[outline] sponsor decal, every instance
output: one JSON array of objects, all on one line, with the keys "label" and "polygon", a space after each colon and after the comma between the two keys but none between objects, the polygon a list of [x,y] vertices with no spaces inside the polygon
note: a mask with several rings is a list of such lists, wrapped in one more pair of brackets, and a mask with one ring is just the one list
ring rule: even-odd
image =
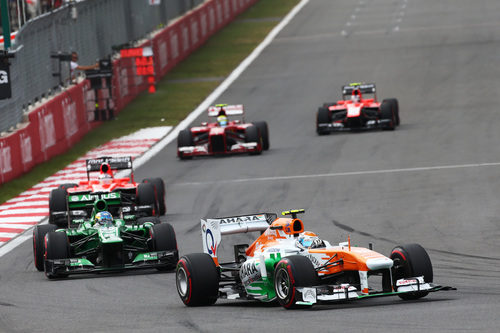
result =
[{"label": "sponsor decal", "polygon": [[216,5],[216,11],[218,23],[221,24],[223,22],[223,18],[222,7],[220,3],[218,2]]},{"label": "sponsor decal", "polygon": [[8,146],[4,146],[0,151],[0,163],[1,173],[3,174],[12,171],[11,151],[11,148]]},{"label": "sponsor decal", "polygon": [[168,63],[168,57],[167,46],[165,41],[163,41],[159,43],[158,50],[158,57],[160,64],[161,69],[165,68]]},{"label": "sponsor decal", "polygon": [[231,224],[245,222],[260,221],[264,221],[266,220],[264,215],[252,215],[252,216],[232,217],[225,218],[220,220],[220,224]]},{"label": "sponsor decal", "polygon": [[0,84],[5,84],[9,83],[9,79],[8,74],[5,70],[0,70]]},{"label": "sponsor decal", "polygon": [[23,134],[21,134],[20,146],[22,159],[24,165],[25,164],[30,162],[33,160],[32,153],[31,137],[30,136],[26,136]]},{"label": "sponsor decal", "polygon": [[119,199],[121,195],[117,192],[109,192],[111,193],[95,194],[74,195],[73,195],[69,197],[69,201],[73,202],[90,201],[94,201],[99,199],[106,200],[115,199]]},{"label": "sponsor decal", "polygon": [[189,35],[188,28],[185,26],[183,26],[182,29],[183,46],[183,50],[184,52],[188,51],[190,46],[189,41]]},{"label": "sponsor decal", "polygon": [[313,288],[304,288],[302,296],[303,301],[306,302],[315,303],[316,301],[316,290]]},{"label": "sponsor decal", "polygon": [[128,69],[127,67],[120,69],[119,78],[119,88],[120,96],[123,97],[127,96],[129,93],[128,74]]},{"label": "sponsor decal", "polygon": [[215,12],[213,8],[211,7],[210,6],[209,13],[209,31],[213,31],[215,27],[215,20],[216,22],[215,16]]},{"label": "sponsor decal", "polygon": [[55,127],[52,113],[47,113],[47,111],[44,107],[39,114],[39,127],[41,146],[42,150],[46,150],[47,148],[52,147],[56,143],[55,132]]},{"label": "sponsor decal", "polygon": [[191,40],[193,45],[198,43],[198,23],[197,21],[193,21],[191,24]]},{"label": "sponsor decal", "polygon": [[170,38],[170,46],[172,59],[176,59],[179,55],[178,36],[176,33],[171,33]]},{"label": "sponsor decal", "polygon": [[256,267],[257,262],[245,262],[242,266],[240,270],[240,277],[244,285],[247,285],[253,282],[261,279],[261,275],[260,271],[261,270]]},{"label": "sponsor decal", "polygon": [[[215,256],[216,254],[217,245],[215,244],[215,240],[213,235],[210,229],[207,229],[205,234],[208,254]],[[209,236],[210,238],[210,243],[209,240]]]},{"label": "sponsor decal", "polygon": [[304,256],[306,257],[310,260],[314,267],[318,267],[321,266],[322,263],[313,255],[312,254],[308,254]]},{"label": "sponsor decal", "polygon": [[77,108],[76,103],[69,98],[64,98],[62,101],[63,117],[66,134],[66,137],[69,138],[75,134],[78,130]]},{"label": "sponsor decal", "polygon": [[207,17],[206,13],[202,12],[200,17],[201,29],[201,36],[204,37],[206,36],[207,32]]}]

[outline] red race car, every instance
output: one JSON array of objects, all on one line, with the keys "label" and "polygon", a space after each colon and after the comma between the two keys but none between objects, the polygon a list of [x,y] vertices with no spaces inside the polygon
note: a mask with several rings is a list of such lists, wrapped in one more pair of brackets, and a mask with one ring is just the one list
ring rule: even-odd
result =
[{"label": "red race car", "polygon": [[[58,188],[52,190],[49,196],[49,223],[62,227],[70,226],[73,220],[89,218],[91,214],[95,200],[106,201],[112,215],[118,218],[126,218],[135,221],[139,218],[164,215],[166,211],[165,198],[165,186],[162,178],[151,178],[145,179],[140,183],[135,183],[132,167],[132,157],[103,157],[86,160],[87,180],[76,183],[61,184]],[[115,178],[113,171],[131,169],[131,177]],[[95,174],[99,173],[98,177],[91,179],[91,174]]]},{"label": "red race car", "polygon": [[[188,159],[197,156],[223,155],[240,153],[259,154],[264,150],[269,150],[268,124],[264,121],[249,123],[245,123],[243,105],[235,105],[219,104],[208,109],[208,116],[216,118],[217,122],[203,122],[200,126],[194,127],[180,131],[178,135],[178,145],[177,154],[180,159]],[[228,120],[228,116],[240,116],[241,119]]]},{"label": "red race car", "polygon": [[[393,130],[400,124],[398,102],[395,98],[385,99],[381,103],[377,101],[376,90],[375,84],[357,83],[352,83],[342,87],[342,99],[334,103],[326,103],[318,109],[317,118],[317,133],[320,135],[328,134],[334,131],[378,129],[389,130]],[[367,99],[363,94],[369,95]]]}]

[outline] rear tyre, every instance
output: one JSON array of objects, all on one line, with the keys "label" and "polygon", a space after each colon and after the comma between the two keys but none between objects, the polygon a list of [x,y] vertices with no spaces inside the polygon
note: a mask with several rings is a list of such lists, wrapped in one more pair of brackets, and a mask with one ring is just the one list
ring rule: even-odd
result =
[{"label": "rear tyre", "polygon": [[176,283],[178,294],[186,306],[202,306],[211,305],[217,302],[219,286],[219,274],[216,266],[212,258],[207,253],[195,253],[182,256],[177,264],[176,275]]},{"label": "rear tyre", "polygon": [[[46,240],[45,259],[65,259],[69,258],[69,243],[68,238],[65,232],[47,232],[45,240]],[[59,274],[45,271],[46,276],[50,279],[62,277],[66,277],[68,274]]]},{"label": "rear tyre", "polygon": [[[245,142],[254,142],[259,143],[262,148],[263,146],[263,142],[262,137],[259,132],[259,130],[257,126],[252,125],[252,126],[247,127],[245,133]],[[253,155],[261,154],[262,150],[251,153]]]},{"label": "rear tyre", "polygon": [[[396,288],[396,281],[400,279],[413,277],[424,276],[424,281],[430,283],[433,281],[433,271],[431,261],[425,249],[420,244],[405,244],[407,245],[398,246],[393,249],[390,257],[394,262],[392,273],[394,288]],[[399,294],[398,296],[405,300],[414,300],[426,296],[429,292],[413,292],[415,293]]]},{"label": "rear tyre", "polygon": [[159,214],[161,215],[165,215],[166,211],[165,196],[165,186],[163,180],[160,178],[148,178],[143,180],[143,183],[152,183],[155,189],[157,201],[157,205],[159,209]]},{"label": "rear tyre", "polygon": [[152,215],[157,217],[158,211],[154,187],[152,183],[141,183],[138,185],[137,192],[137,200],[139,205],[148,205],[153,207],[153,210]]},{"label": "rear tyre", "polygon": [[267,122],[263,121],[258,121],[260,122],[253,122],[252,124],[258,128],[260,132],[262,139],[263,150],[268,150],[270,146],[269,139],[269,135]]},{"label": "rear tyre", "polygon": [[320,284],[319,283],[319,279],[313,265],[309,259],[303,256],[297,255],[293,255],[284,258],[277,263],[274,275],[274,285],[277,298],[280,305],[287,309],[296,308],[301,306],[295,304],[297,297],[296,287],[308,287]]},{"label": "rear tyre", "polygon": [[320,127],[320,124],[330,124],[331,122],[331,115],[330,110],[326,107],[321,107],[318,109],[317,116],[317,134],[320,135],[328,134],[329,133],[328,129],[324,128],[325,127]]},{"label": "rear tyre", "polygon": [[45,243],[45,235],[50,232],[54,231],[58,228],[56,226],[51,224],[45,225],[36,225],[33,230],[33,243],[34,265],[38,271],[44,271],[44,265]]},{"label": "rear tyre", "polygon": [[56,188],[51,191],[49,195],[49,223],[56,225],[59,227],[63,227],[67,226],[67,217],[61,218],[55,218],[52,213],[57,212],[67,212],[67,194],[66,189],[62,188]]},{"label": "rear tyre", "polygon": [[386,100],[382,103],[380,108],[381,112],[381,119],[388,120],[390,121],[388,123],[384,125],[383,129],[386,130],[394,130],[396,126],[396,116],[394,110],[394,104],[391,102]]},{"label": "rear tyre", "polygon": [[[184,129],[179,132],[178,137],[177,144],[178,142],[178,148],[185,147],[193,146],[194,144],[192,135],[190,129]],[[191,156],[185,156],[184,153],[178,151],[178,157],[181,159],[190,159],[193,157]]]},{"label": "rear tyre", "polygon": [[399,126],[400,124],[399,111],[399,105],[398,100],[394,98],[389,98],[391,99],[384,99],[382,103],[387,102],[391,103],[395,114],[396,122],[396,126]]},{"label": "rear tyre", "polygon": [[[169,223],[165,222],[164,223],[156,224],[150,229],[153,248],[154,251],[178,251],[175,232],[173,227]],[[178,252],[176,252],[175,262],[172,266],[162,267],[156,268],[161,271],[175,269],[178,259]]]}]

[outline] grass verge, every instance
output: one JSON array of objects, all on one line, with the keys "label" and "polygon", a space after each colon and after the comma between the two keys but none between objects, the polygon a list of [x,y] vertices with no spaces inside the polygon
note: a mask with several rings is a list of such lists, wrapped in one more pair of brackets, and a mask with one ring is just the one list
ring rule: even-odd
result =
[{"label": "grass verge", "polygon": [[210,38],[205,44],[167,74],[159,83],[155,94],[143,93],[118,114],[114,121],[107,122],[90,132],[79,142],[67,152],[33,168],[30,172],[21,177],[4,184],[0,188],[0,204],[18,195],[66,166],[90,150],[113,139],[136,131],[145,127],[176,125],[201,103],[221,82],[265,37],[271,30],[300,0],[261,0],[223,29]]}]

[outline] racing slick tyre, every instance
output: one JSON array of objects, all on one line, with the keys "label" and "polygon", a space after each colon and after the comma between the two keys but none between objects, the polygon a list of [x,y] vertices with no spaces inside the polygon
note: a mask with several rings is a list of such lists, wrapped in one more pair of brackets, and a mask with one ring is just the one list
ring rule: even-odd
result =
[{"label": "racing slick tyre", "polygon": [[[69,258],[69,244],[67,234],[64,232],[48,232],[46,235],[45,242],[46,246],[45,251],[45,259],[64,259]],[[49,272],[46,269],[45,272],[46,276],[50,279],[62,277],[66,277],[66,274],[60,274]]]},{"label": "racing slick tyre", "polygon": [[398,100],[394,98],[389,98],[391,99],[385,99],[381,102],[383,103],[387,101],[387,102],[392,104],[393,105],[393,109],[395,114],[396,122],[396,126],[399,126],[400,124],[399,111],[399,107]]},{"label": "racing slick tyre", "polygon": [[[158,224],[154,225],[150,230],[152,242],[153,251],[178,251],[175,232],[173,227],[169,223],[165,222]],[[173,264],[171,266],[161,267],[156,268],[160,271],[169,270],[175,269],[178,261],[178,252],[176,252],[176,257]]]},{"label": "racing slick tyre", "polygon": [[253,122],[252,124],[258,128],[260,132],[262,139],[263,150],[268,150],[270,146],[269,139],[269,134],[267,122],[263,121],[258,121],[260,122]]},{"label": "racing slick tyre", "polygon": [[154,216],[150,216],[148,217],[141,217],[137,219],[137,224],[141,225],[145,223],[146,222],[150,222],[154,224],[154,225],[162,223],[161,222],[161,221],[158,217]]},{"label": "racing slick tyre", "polygon": [[323,128],[318,125],[323,124],[330,124],[331,122],[331,115],[329,109],[326,107],[321,107],[318,109],[317,116],[317,134],[320,135],[328,134],[329,132],[328,130]]},{"label": "racing slick tyre", "polygon": [[154,186],[152,183],[139,183],[137,189],[137,199],[138,205],[150,206],[154,207],[151,215],[156,216],[157,216],[159,211],[157,207],[157,203]]},{"label": "racing slick tyre", "polygon": [[[396,291],[396,283],[398,279],[414,277],[424,276],[424,281],[430,283],[433,281],[433,271],[431,261],[425,249],[420,244],[407,244],[405,245],[397,246],[392,251],[390,257],[394,262],[392,273],[394,288]],[[414,300],[426,296],[429,292],[411,292],[413,293],[399,294],[398,296],[405,300]]]},{"label": "racing slick tyre", "polygon": [[[248,127],[247,126],[245,133],[245,142],[254,142],[259,143],[262,148],[264,147],[261,133],[259,133],[259,130],[257,126],[253,125]],[[262,153],[262,150],[250,153],[252,155],[257,155]]]},{"label": "racing slick tyre", "polygon": [[293,255],[284,258],[277,263],[274,275],[274,286],[277,298],[281,306],[287,309],[301,307],[295,303],[297,300],[297,294],[296,287],[308,287],[320,284],[319,283],[319,279],[316,271],[312,263],[307,257],[299,255]]},{"label": "racing slick tyre", "polygon": [[163,179],[159,178],[148,178],[143,180],[142,182],[145,183],[151,183],[154,185],[157,201],[157,205],[159,209],[159,214],[161,215],[165,215],[166,211],[165,196],[165,187]]},{"label": "racing slick tyre", "polygon": [[59,227],[65,227],[67,224],[67,218],[62,218],[56,219],[51,213],[58,212],[67,212],[67,193],[66,189],[62,188],[56,188],[51,191],[49,195],[49,223],[57,225]]},{"label": "racing slick tyre", "polygon": [[386,100],[381,104],[380,111],[381,109],[381,119],[385,120],[389,120],[388,124],[384,125],[383,129],[386,130],[394,130],[396,126],[396,117],[394,105],[395,104],[391,102]]},{"label": "racing slick tyre", "polygon": [[193,253],[181,257],[177,265],[176,274],[176,283],[178,294],[186,306],[199,306],[212,305],[217,301],[219,288],[219,272],[211,256],[205,253]]},{"label": "racing slick tyre", "polygon": [[63,189],[67,191],[67,189],[75,187],[79,186],[77,185],[79,184],[71,183],[64,183],[66,184],[62,184],[58,186],[58,188]]},{"label": "racing slick tyre", "polygon": [[[185,129],[180,131],[178,135],[177,144],[178,148],[185,147],[193,146],[194,144],[192,135],[190,129]],[[191,156],[185,156],[184,153],[178,151],[178,155],[180,159],[190,159],[193,157]]]},{"label": "racing slick tyre", "polygon": [[54,231],[58,228],[56,226],[51,224],[45,225],[36,225],[33,229],[33,246],[34,262],[35,266],[38,271],[43,271],[44,269],[45,240],[45,235],[50,232]]},{"label": "racing slick tyre", "polygon": [[326,108],[337,105],[335,102],[330,102],[332,103],[325,103],[324,102],[323,107]]}]

